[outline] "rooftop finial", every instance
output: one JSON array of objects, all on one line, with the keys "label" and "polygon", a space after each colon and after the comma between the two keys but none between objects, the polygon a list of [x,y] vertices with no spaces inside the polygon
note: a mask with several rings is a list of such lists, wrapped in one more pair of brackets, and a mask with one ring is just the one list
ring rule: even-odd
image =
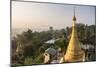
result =
[{"label": "rooftop finial", "polygon": [[75,12],[75,5],[73,8],[74,14],[73,21],[76,21]]},{"label": "rooftop finial", "polygon": [[75,6],[73,7],[74,15],[75,17]]}]

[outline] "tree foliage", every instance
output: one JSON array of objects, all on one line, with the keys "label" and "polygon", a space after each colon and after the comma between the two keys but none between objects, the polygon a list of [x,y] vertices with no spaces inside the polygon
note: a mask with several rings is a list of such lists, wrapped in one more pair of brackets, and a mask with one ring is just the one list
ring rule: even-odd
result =
[{"label": "tree foliage", "polygon": [[[54,30],[53,27],[49,27],[49,30],[47,31],[35,32],[37,31],[33,32],[31,29],[27,29],[29,30],[23,32],[22,34],[18,34],[17,37],[14,37],[14,41],[17,41],[13,44],[17,45],[20,44],[24,47],[23,52],[24,52],[23,55],[24,60],[19,59],[24,63],[27,64],[31,64],[31,62],[36,63],[42,63],[43,61],[43,56],[40,55],[45,52],[45,50],[49,47],[46,43],[45,45],[45,42],[52,39],[60,39],[56,41],[55,40],[54,46],[62,48],[64,51],[66,50],[69,42],[72,29],[72,27],[67,27],[64,29],[58,30]],[[78,37],[81,43],[82,42],[84,44],[90,44],[94,45],[97,43],[95,42],[96,36],[96,27],[97,26],[93,25],[77,24],[76,28],[77,28]]]}]

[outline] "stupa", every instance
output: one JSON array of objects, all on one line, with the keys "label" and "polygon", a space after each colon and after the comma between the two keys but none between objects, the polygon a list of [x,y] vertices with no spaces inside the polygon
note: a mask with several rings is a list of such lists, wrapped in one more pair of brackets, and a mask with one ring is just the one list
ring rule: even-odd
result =
[{"label": "stupa", "polygon": [[72,32],[71,36],[68,47],[66,50],[66,52],[64,56],[61,60],[60,63],[65,62],[78,62],[86,60],[85,59],[85,54],[83,50],[82,51],[81,46],[77,35],[76,24],[76,20],[75,11],[75,7],[74,9],[74,15],[72,21],[73,21],[72,26]]}]

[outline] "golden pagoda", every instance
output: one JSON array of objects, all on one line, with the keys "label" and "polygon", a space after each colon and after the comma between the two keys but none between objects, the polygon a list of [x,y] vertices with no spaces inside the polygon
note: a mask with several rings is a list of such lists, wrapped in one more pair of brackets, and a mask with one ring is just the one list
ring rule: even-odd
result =
[{"label": "golden pagoda", "polygon": [[20,44],[18,44],[16,51],[17,54],[23,54],[23,46]]},{"label": "golden pagoda", "polygon": [[72,31],[71,38],[69,42],[68,49],[67,47],[66,53],[63,58],[63,62],[75,62],[84,61],[85,57],[85,53],[82,51],[80,43],[78,39],[76,27],[76,21],[75,12],[75,8],[74,10],[74,14],[73,18]]}]

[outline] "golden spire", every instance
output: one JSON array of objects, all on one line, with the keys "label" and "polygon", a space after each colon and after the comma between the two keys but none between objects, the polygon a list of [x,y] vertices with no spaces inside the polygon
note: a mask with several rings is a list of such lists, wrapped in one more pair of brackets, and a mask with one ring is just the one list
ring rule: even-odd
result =
[{"label": "golden spire", "polygon": [[18,54],[23,54],[23,47],[19,42],[16,50],[17,55]]},{"label": "golden spire", "polygon": [[75,6],[73,10],[74,12],[73,22],[74,21],[76,21],[75,12]]},{"label": "golden spire", "polygon": [[70,41],[68,47],[66,51],[66,53],[64,57],[65,62],[72,62],[83,61],[84,57],[83,59],[84,55],[84,53],[81,49],[80,43],[78,39],[76,28],[76,22],[75,11],[75,7],[74,10],[74,14],[73,19],[72,32]]}]

